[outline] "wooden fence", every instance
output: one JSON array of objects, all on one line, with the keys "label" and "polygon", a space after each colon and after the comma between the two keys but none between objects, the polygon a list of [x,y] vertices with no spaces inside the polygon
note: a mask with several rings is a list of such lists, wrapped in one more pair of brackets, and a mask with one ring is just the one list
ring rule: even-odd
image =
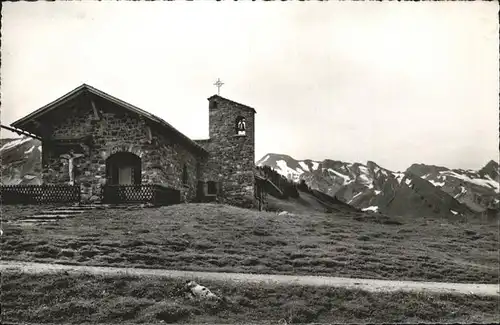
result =
[{"label": "wooden fence", "polygon": [[0,188],[0,204],[34,204],[57,203],[72,203],[80,201],[80,189],[79,185],[2,185]]},{"label": "wooden fence", "polygon": [[[80,185],[0,185],[0,204],[36,204],[59,203],[64,204],[81,202]],[[180,191],[155,184],[145,184],[143,185],[108,185],[103,187],[103,193],[102,202],[111,204],[132,203],[151,203],[157,205],[164,205],[177,204],[181,202],[181,195]]]},{"label": "wooden fence", "polygon": [[274,170],[268,166],[263,166],[261,167],[256,167],[257,174],[262,177],[267,178],[283,195],[281,197],[285,199],[289,197],[299,198],[298,185],[284,177]]},{"label": "wooden fence", "polygon": [[166,205],[177,204],[181,202],[181,194],[179,190],[174,189],[155,184],[142,184],[138,185],[105,185],[103,188],[103,203],[111,204],[130,203],[142,203],[146,202],[158,205]]}]

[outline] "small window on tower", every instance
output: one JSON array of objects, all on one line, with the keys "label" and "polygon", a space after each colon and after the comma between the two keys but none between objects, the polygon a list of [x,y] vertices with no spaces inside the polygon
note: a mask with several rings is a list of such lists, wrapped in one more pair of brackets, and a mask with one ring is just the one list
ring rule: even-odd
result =
[{"label": "small window on tower", "polygon": [[245,135],[246,133],[246,123],[245,118],[240,116],[236,120],[236,129],[237,135]]}]

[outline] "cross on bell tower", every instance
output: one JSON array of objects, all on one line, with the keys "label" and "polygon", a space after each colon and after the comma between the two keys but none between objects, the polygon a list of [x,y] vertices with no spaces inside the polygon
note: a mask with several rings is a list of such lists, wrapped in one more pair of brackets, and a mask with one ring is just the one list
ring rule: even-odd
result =
[{"label": "cross on bell tower", "polygon": [[218,90],[217,94],[220,95],[220,89],[224,83],[219,79],[221,78],[218,78],[216,82],[214,84],[218,89]]}]

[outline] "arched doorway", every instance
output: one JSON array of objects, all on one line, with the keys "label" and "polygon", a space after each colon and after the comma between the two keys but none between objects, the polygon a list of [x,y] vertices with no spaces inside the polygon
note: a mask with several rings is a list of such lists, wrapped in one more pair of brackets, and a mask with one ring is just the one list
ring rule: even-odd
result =
[{"label": "arched doorway", "polygon": [[127,152],[119,152],[114,154],[107,158],[106,163],[106,177],[108,185],[137,185],[141,184],[141,158],[134,154]]}]

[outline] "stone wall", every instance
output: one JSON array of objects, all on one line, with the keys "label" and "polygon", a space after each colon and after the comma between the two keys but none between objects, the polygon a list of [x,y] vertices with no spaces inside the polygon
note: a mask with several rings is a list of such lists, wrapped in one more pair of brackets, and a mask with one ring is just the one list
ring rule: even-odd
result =
[{"label": "stone wall", "polygon": [[[153,158],[151,163],[147,164],[146,168],[157,171],[163,181],[164,184],[181,190],[184,201],[189,202],[196,200],[196,190],[198,178],[198,162],[201,157],[187,150],[181,145],[173,141],[170,137],[159,130],[153,131],[153,141],[158,145],[158,150],[151,153]],[[183,182],[184,165],[186,167],[187,177],[187,183]]]},{"label": "stone wall", "polygon": [[[218,96],[214,96],[209,99],[209,140],[202,140],[197,142],[210,152],[209,158],[201,165],[201,181],[214,181],[223,185],[219,192],[220,201],[231,204],[246,205],[251,204],[245,201],[255,201],[254,192],[255,138],[255,113],[253,109]],[[239,116],[246,118],[246,134],[242,136],[236,133],[236,121]]]},{"label": "stone wall", "polygon": [[[82,137],[92,134],[95,142],[90,146],[82,148],[78,146],[53,147],[43,143],[43,182],[48,183],[67,183],[69,179],[67,160],[61,159],[60,155],[67,152],[72,148],[77,152],[83,153],[84,157],[78,158],[75,162],[76,172],[75,179],[82,187],[83,200],[101,196],[101,186],[106,183],[106,159],[111,155],[117,152],[129,152],[141,157],[142,183],[154,183],[161,184],[181,190],[186,200],[192,200],[196,192],[197,172],[197,153],[177,141],[177,137],[164,128],[152,125],[148,121],[105,100],[98,98],[94,98],[94,102],[99,112],[97,120],[89,101],[79,101],[67,110],[60,109],[58,118],[61,122],[54,126],[51,136],[55,138]],[[183,167],[186,163],[188,178],[187,186],[183,186],[182,181]],[[67,118],[61,118],[61,112],[67,112]],[[47,120],[41,123],[51,123]],[[50,120],[50,115],[45,118]]]}]

